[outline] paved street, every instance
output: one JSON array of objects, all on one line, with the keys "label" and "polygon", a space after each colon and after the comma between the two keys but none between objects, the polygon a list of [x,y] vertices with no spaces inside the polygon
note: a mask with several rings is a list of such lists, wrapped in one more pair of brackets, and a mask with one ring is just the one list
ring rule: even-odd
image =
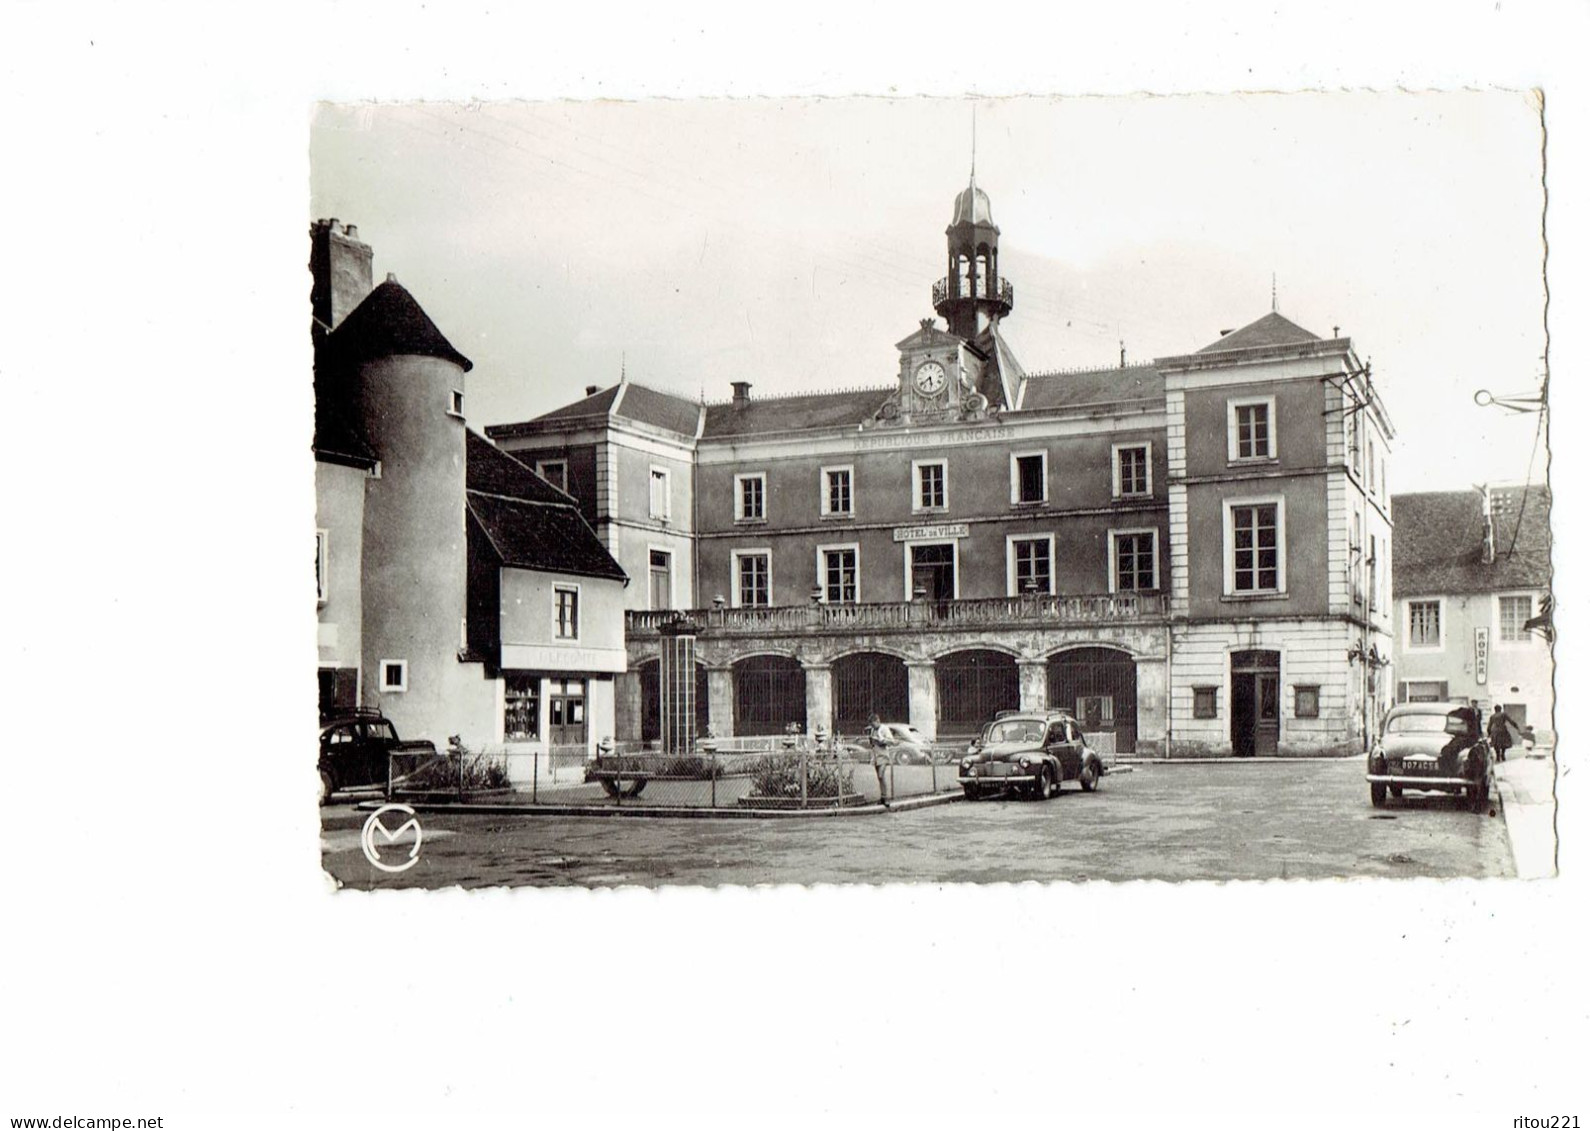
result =
[{"label": "paved street", "polygon": [[1290,763],[1148,764],[1108,777],[1097,794],[1083,794],[1072,784],[1053,801],[985,801],[873,816],[788,820],[718,820],[421,815],[426,837],[418,864],[405,873],[386,875],[369,866],[358,845],[364,814],[346,805],[324,810],[324,865],[341,883],[354,888],[522,885],[657,885],[1321,878],[1338,877],[1495,877],[1515,874],[1506,831],[1498,809],[1477,816],[1449,797],[1407,798],[1382,811],[1370,807],[1361,758]]}]

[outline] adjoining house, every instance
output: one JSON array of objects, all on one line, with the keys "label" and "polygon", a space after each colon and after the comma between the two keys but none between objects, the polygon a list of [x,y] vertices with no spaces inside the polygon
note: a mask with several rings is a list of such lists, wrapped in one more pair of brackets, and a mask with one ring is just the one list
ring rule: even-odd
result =
[{"label": "adjoining house", "polygon": [[1538,484],[1484,487],[1467,491],[1397,494],[1393,499],[1395,573],[1393,590],[1398,625],[1394,641],[1397,701],[1468,700],[1487,710],[1499,703],[1518,726],[1531,725],[1543,741],[1551,733],[1554,703],[1551,625],[1550,494],[1546,486]]},{"label": "adjoining house", "polygon": [[625,379],[535,420],[489,427],[486,434],[573,496],[623,569],[650,582],[627,593],[627,672],[618,681],[618,738],[650,740],[660,734],[659,650],[681,609],[696,628],[696,731],[728,735],[775,734],[789,728],[856,734],[873,713],[941,738],[968,735],[998,709],[1070,708],[1103,748],[1189,754],[1307,753],[1361,749],[1390,696],[1383,671],[1391,656],[1387,468],[1394,431],[1350,338],[1317,336],[1273,311],[1190,355],[1084,371],[1028,373],[999,329],[1015,306],[1015,286],[1001,274],[989,196],[973,182],[956,197],[947,236],[947,274],[930,288],[935,314],[896,344],[900,366],[892,382],[854,389],[756,399],[750,380],[733,381],[729,400],[705,405]]},{"label": "adjoining house", "polygon": [[[311,227],[316,404],[316,559],[320,701],[322,717],[359,706],[379,708],[405,736],[442,742],[456,734],[473,747],[504,743],[512,754],[541,755],[562,746],[584,754],[613,732],[613,677],[625,667],[622,618],[626,576],[582,517],[574,500],[466,426],[465,375],[472,368],[395,277],[371,287],[372,252],[351,227],[326,219]],[[510,774],[521,778],[536,771],[522,758],[510,760]]]}]

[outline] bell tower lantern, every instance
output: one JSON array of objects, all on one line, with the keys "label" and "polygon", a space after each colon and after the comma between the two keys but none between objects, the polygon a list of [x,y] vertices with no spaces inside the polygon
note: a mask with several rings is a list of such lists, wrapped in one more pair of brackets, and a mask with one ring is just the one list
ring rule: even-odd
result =
[{"label": "bell tower lantern", "polygon": [[975,165],[967,188],[957,195],[952,220],[946,231],[948,250],[948,274],[933,287],[934,310],[946,320],[950,333],[974,342],[996,325],[1000,318],[1010,313],[1013,305],[1013,287],[1000,274],[998,266],[999,227],[993,222],[988,194],[976,186]]}]

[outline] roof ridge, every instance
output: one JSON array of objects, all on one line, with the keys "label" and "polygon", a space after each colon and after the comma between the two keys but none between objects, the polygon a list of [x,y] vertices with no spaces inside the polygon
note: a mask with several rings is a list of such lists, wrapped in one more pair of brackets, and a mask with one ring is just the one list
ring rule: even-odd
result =
[{"label": "roof ridge", "polygon": [[[754,403],[766,403],[774,401],[796,399],[806,397],[829,396],[852,393],[875,392],[881,393],[894,391],[898,384],[892,382],[888,384],[870,385],[849,385],[797,393],[787,393],[768,396],[748,396],[744,399]],[[707,407],[717,407],[742,403],[731,398],[727,400],[707,401],[703,403]]]},{"label": "roof ridge", "polygon": [[1124,365],[1117,363],[1099,366],[1080,366],[1028,371],[1026,375],[1029,379],[1061,376],[1070,374],[1103,372],[1115,370],[1142,369],[1158,369],[1153,360],[1147,361],[1132,361]]},{"label": "roof ridge", "polygon": [[[526,504],[535,506],[556,507],[568,509],[576,509],[577,503],[571,499],[567,502],[556,500],[537,500],[515,495],[506,495],[499,492],[476,488],[466,487],[466,493],[492,498],[500,499],[509,502]],[[555,490],[555,486],[548,484]]]}]

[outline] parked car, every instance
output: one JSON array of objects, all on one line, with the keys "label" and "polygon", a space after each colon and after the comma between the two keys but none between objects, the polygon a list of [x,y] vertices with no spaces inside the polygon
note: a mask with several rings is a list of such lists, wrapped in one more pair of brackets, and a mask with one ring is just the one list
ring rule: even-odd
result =
[{"label": "parked car", "polygon": [[1087,793],[1097,789],[1106,769],[1098,753],[1089,746],[1074,717],[1063,711],[1005,712],[986,725],[960,762],[958,779],[968,800],[975,800],[986,794],[1016,790],[1037,800],[1055,796],[1064,781],[1076,780]]},{"label": "parked car", "polygon": [[437,755],[435,744],[427,740],[401,741],[393,724],[376,710],[360,709],[352,714],[334,719],[323,726],[320,733],[319,767],[322,804],[333,791],[364,787],[383,786],[388,783],[389,763],[391,755],[408,755],[409,768]]},{"label": "parked car", "polygon": [[1456,702],[1402,703],[1389,710],[1378,741],[1368,755],[1366,778],[1373,807],[1384,807],[1388,794],[1399,799],[1408,790],[1449,793],[1467,801],[1476,813],[1488,807],[1494,760],[1477,708]]},{"label": "parked car", "polygon": [[897,765],[913,764],[928,765],[933,761],[932,743],[912,725],[901,723],[881,723],[874,730],[875,738],[890,761]]}]

